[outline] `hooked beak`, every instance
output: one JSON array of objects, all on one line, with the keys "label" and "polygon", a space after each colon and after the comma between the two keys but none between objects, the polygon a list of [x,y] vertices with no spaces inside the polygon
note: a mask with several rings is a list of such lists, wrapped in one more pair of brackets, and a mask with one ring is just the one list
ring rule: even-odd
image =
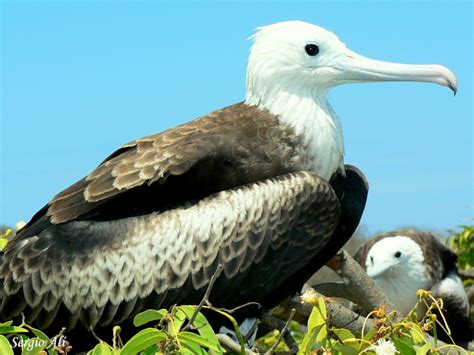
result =
[{"label": "hooked beak", "polygon": [[333,67],[337,72],[337,82],[341,84],[346,83],[369,82],[394,81],[429,82],[448,87],[456,94],[457,90],[457,80],[455,75],[452,71],[445,67],[440,65],[421,65],[403,64],[380,61],[364,57],[352,51],[348,51],[338,59]]},{"label": "hooked beak", "polygon": [[392,269],[394,265],[383,265],[382,267],[374,268],[368,268],[367,271],[368,276],[372,278],[372,279],[376,279],[383,278],[387,273],[391,272]]}]

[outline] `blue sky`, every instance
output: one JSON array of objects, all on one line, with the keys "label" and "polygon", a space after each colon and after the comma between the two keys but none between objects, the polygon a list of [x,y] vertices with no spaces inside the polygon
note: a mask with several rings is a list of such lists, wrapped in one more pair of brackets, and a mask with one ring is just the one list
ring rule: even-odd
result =
[{"label": "blue sky", "polygon": [[0,224],[14,224],[20,219],[27,220],[54,195],[88,173],[104,158],[122,144],[139,137],[166,129],[222,107],[243,100],[245,93],[245,74],[250,41],[246,40],[256,27],[284,20],[301,19],[331,29],[352,49],[366,56],[405,63],[434,63],[446,65],[458,75],[459,91],[455,98],[445,87],[420,83],[380,83],[346,85],[331,92],[330,100],[343,125],[346,145],[346,162],[359,166],[370,180],[371,190],[363,221],[371,232],[407,226],[441,230],[469,223],[474,215],[473,160],[473,38],[471,2],[350,2],[346,1],[213,2],[132,2],[90,1],[80,2],[2,1],[2,48]]}]

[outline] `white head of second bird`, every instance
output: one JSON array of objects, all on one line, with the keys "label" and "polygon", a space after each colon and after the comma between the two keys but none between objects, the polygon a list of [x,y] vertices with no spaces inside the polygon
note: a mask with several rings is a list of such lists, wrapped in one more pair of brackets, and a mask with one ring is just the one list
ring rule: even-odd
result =
[{"label": "white head of second bird", "polygon": [[396,236],[382,239],[374,244],[367,254],[365,263],[367,274],[374,280],[389,299],[403,314],[407,314],[417,302],[418,298],[416,292],[420,289],[431,289],[432,283],[428,277],[425,265],[425,259],[421,248],[415,241],[406,236]]},{"label": "white head of second bird", "polygon": [[247,75],[247,90],[246,103],[260,107],[279,117],[282,123],[290,124],[298,134],[302,134],[311,153],[307,168],[318,173],[327,179],[339,169],[343,170],[343,161],[344,149],[342,131],[336,115],[327,101],[327,94],[331,88],[347,83],[382,81],[419,81],[435,83],[449,87],[456,93],[457,83],[455,75],[446,67],[438,65],[414,65],[390,63],[366,58],[352,51],[332,33],[318,26],[299,21],[286,21],[263,27],[253,36],[254,43],[250,54]]}]

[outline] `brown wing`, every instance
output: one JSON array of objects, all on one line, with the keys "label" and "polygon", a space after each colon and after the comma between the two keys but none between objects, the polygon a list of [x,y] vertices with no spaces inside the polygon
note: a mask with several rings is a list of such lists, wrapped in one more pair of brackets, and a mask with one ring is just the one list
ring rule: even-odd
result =
[{"label": "brown wing", "polygon": [[47,215],[52,223],[58,224],[77,219],[107,220],[169,208],[169,206],[200,199],[212,193],[291,171],[291,158],[294,153],[294,137],[289,129],[283,129],[278,125],[275,117],[260,109],[242,104],[237,104],[164,132],[139,139],[125,145],[110,156],[89,175],[56,196],[47,207]]}]

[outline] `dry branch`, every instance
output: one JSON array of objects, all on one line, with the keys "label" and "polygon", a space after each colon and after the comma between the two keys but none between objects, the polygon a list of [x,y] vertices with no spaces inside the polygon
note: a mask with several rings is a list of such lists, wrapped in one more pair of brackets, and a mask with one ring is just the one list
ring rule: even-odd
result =
[{"label": "dry branch", "polygon": [[[241,351],[241,345],[233,340],[232,338],[225,334],[219,333],[217,336],[220,344],[228,350],[232,352],[239,353],[240,355]],[[245,354],[248,355],[257,355],[259,354],[249,349],[245,349]]]},{"label": "dry branch", "polygon": [[474,303],[474,285],[470,286],[469,286],[466,291],[467,296],[470,303],[472,306]]},{"label": "dry branch", "polygon": [[458,270],[459,276],[460,276],[462,280],[474,279],[474,268],[471,268],[466,270],[459,269],[461,270]]},{"label": "dry branch", "polygon": [[[344,250],[340,250],[329,262],[327,266],[337,273],[344,283],[333,283],[333,285],[328,284],[316,285],[315,289],[327,296],[346,298],[360,306],[364,311],[368,313],[375,309],[384,307],[386,312],[390,312],[395,311],[398,315],[395,319],[399,318],[400,313],[396,308],[386,297],[372,279],[366,273],[360,265]],[[333,295],[329,294],[332,289]]]},{"label": "dry branch", "polygon": [[[328,265],[332,270],[336,272],[343,282],[330,282],[317,285],[313,288],[328,297],[337,297],[347,299],[359,305],[367,314],[375,309],[384,307],[387,312],[396,311],[396,308],[387,299],[375,283],[352,257],[343,250],[341,250],[331,259]],[[360,335],[363,327],[372,328],[374,321],[361,316],[344,306],[331,300],[327,300],[327,306],[329,322],[331,326],[348,329],[352,332]],[[295,320],[302,324],[305,324],[313,306],[304,303],[300,297],[295,297],[286,301],[274,310],[273,314],[278,317],[287,320],[289,309],[296,308]]]}]

